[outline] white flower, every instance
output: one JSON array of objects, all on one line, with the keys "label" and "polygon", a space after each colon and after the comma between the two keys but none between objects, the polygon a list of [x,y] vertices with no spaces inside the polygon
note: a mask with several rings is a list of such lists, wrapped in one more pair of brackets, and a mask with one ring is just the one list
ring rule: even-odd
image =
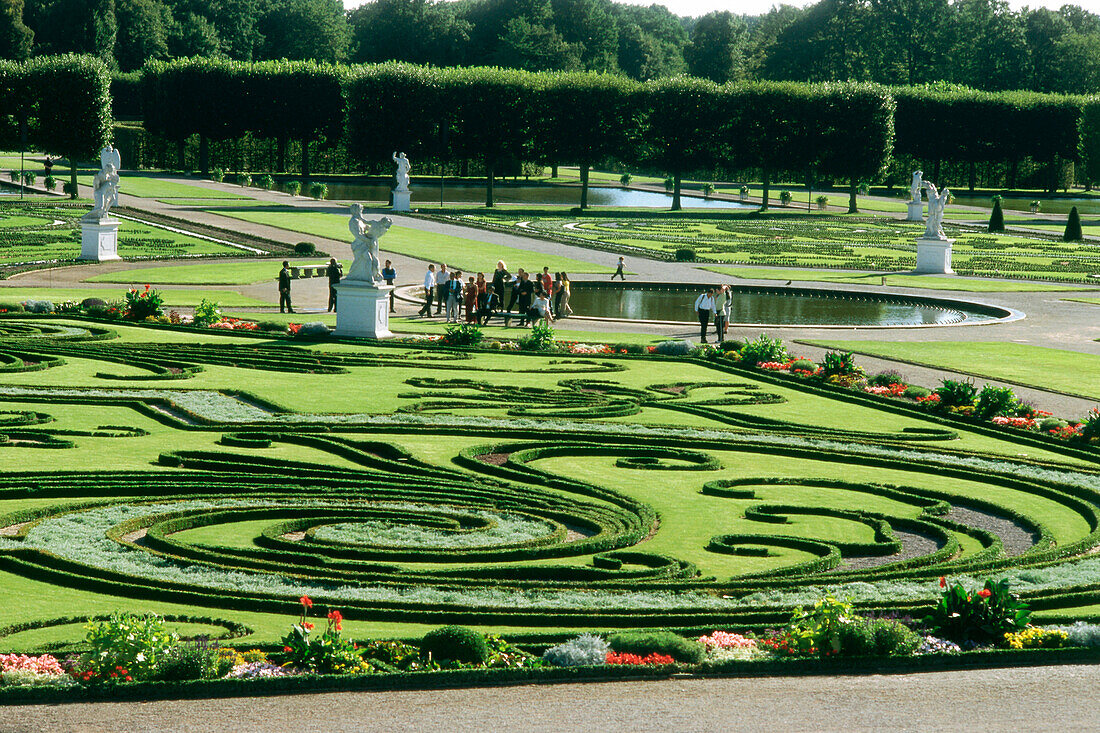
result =
[{"label": "white flower", "polygon": [[136,661],[141,662],[145,662],[146,660],[144,653],[138,653],[136,657]]}]

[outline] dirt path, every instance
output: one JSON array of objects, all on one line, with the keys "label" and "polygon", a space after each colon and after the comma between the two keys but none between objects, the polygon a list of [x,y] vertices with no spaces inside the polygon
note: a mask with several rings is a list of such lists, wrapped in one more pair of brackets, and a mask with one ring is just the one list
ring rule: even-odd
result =
[{"label": "dirt path", "polygon": [[80,704],[0,708],[0,731],[7,733],[39,733],[43,731],[177,731],[191,733],[246,731],[307,733],[341,731],[570,731],[604,733],[611,731],[653,732],[676,731],[932,731],[1094,731],[1100,729],[1100,668],[1088,665],[893,675],[701,679],[546,685],[416,692],[346,693],[215,700]]}]

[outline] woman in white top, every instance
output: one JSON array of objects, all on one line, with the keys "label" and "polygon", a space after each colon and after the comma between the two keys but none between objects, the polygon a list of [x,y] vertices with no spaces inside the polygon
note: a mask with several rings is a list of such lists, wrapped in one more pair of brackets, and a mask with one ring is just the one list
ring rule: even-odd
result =
[{"label": "woman in white top", "polygon": [[534,325],[540,320],[545,320],[547,326],[554,321],[551,311],[551,303],[549,294],[541,290],[537,294],[531,310],[538,313],[538,318],[531,324]]},{"label": "woman in white top", "polygon": [[707,343],[706,335],[715,306],[714,294],[714,290],[710,289],[702,293],[697,299],[694,306],[698,316],[701,330],[701,334],[700,339],[701,343]]}]

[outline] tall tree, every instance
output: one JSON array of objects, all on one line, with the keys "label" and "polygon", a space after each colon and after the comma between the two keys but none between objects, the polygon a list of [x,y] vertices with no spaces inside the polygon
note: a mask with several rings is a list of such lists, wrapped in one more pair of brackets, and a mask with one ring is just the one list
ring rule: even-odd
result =
[{"label": "tall tree", "polygon": [[684,49],[688,42],[687,32],[679,18],[660,5],[645,7],[617,3],[613,8],[613,14],[618,26],[618,66],[626,75],[639,80],[647,80],[676,75],[685,72]]},{"label": "tall tree", "polygon": [[115,51],[115,57],[120,70],[126,72],[138,69],[150,60],[167,58],[168,54],[167,40],[169,29],[173,21],[170,9],[158,0],[117,0],[116,11],[118,22],[118,40]]},{"label": "tall tree", "polygon": [[673,179],[673,211],[681,210],[681,187],[683,175],[688,172],[713,166],[718,154],[718,144],[715,136],[718,118],[718,87],[708,80],[680,77],[649,82],[643,89],[641,97],[646,115],[645,136],[647,147],[645,156],[652,164],[670,173]]},{"label": "tall tree", "polygon": [[188,12],[174,18],[168,32],[167,42],[170,56],[175,58],[188,57],[216,57],[221,56],[222,43],[215,25],[204,16],[192,12]]},{"label": "tall tree", "polygon": [[394,60],[441,66],[454,66],[462,64],[469,40],[470,23],[457,16],[451,4],[435,0],[376,0],[360,6],[349,13],[348,17],[351,39],[350,61],[357,63],[368,63]]},{"label": "tall tree", "polygon": [[720,83],[740,80],[744,75],[745,60],[744,56],[748,33],[747,25],[742,18],[727,11],[710,13],[698,19],[691,33],[691,42],[684,51],[690,74]]},{"label": "tall tree", "polygon": [[592,71],[611,71],[617,69],[618,29],[612,16],[610,0],[551,0],[553,25],[566,43],[575,45],[579,49],[581,68]]},{"label": "tall tree", "polygon": [[872,15],[879,30],[885,35],[884,42],[887,62],[883,72],[875,75],[876,81],[898,84],[917,84],[942,79],[944,56],[946,48],[943,29],[948,25],[951,13],[947,0],[870,0]]},{"label": "tall tree", "polygon": [[343,60],[346,56],[348,41],[348,28],[341,0],[281,0],[269,8],[259,21],[258,29],[264,38],[261,48],[261,57],[267,59],[310,60],[335,63]]},{"label": "tall tree", "polygon": [[1005,0],[958,0],[955,6],[956,12],[952,22],[953,41],[951,57],[956,76],[952,80],[978,89],[991,90],[1019,89],[1026,85],[1028,77],[1027,46],[1023,24],[1019,15],[1012,11]]},{"label": "tall tree", "polygon": [[30,56],[34,37],[34,32],[23,22],[24,4],[23,0],[0,0],[0,58],[24,60]]}]

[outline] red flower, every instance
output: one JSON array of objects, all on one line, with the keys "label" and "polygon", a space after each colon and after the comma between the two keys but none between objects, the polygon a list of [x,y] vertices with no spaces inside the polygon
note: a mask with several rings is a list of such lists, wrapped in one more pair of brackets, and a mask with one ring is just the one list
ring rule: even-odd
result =
[{"label": "red flower", "polygon": [[284,647],[283,651],[287,653],[291,652],[292,650],[290,646],[284,646]]},{"label": "red flower", "polygon": [[312,600],[308,596],[304,595],[300,599],[300,604],[307,608],[312,608],[313,604]]},{"label": "red flower", "polygon": [[314,624],[309,622],[302,622],[301,625],[305,630],[311,630],[314,628]]},{"label": "red flower", "polygon": [[992,594],[988,588],[984,588],[976,594],[982,598],[989,598]]},{"label": "red flower", "polygon": [[946,586],[946,581],[944,576],[940,576],[939,582],[940,588],[945,588]]}]

